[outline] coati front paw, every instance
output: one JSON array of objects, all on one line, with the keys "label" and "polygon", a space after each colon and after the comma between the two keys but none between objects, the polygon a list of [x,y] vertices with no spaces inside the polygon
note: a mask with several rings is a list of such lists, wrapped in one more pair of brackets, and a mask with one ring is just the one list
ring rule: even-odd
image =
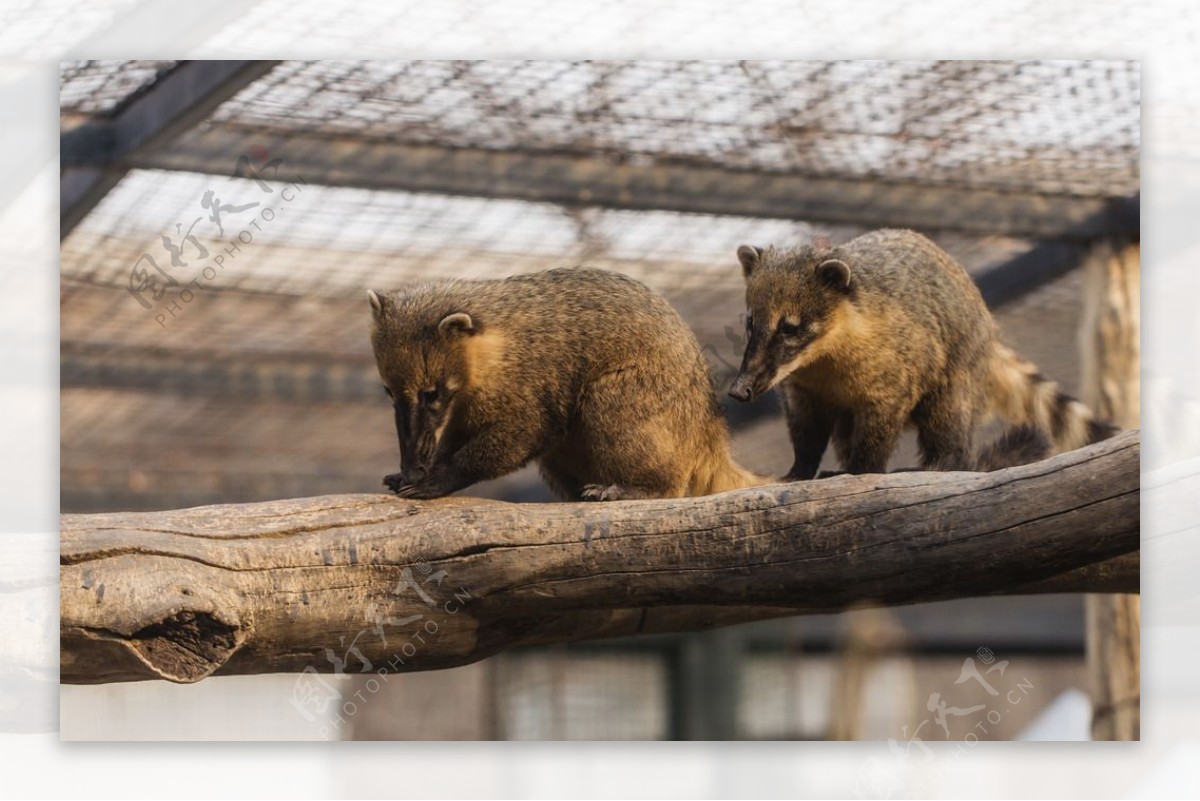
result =
[{"label": "coati front paw", "polygon": [[405,483],[404,479],[400,473],[387,475],[383,480],[384,485],[399,497],[410,499],[429,499],[441,497],[451,493],[438,483],[427,480],[423,480],[412,483]]},{"label": "coati front paw", "polygon": [[420,500],[433,499],[443,497],[450,494],[439,487],[434,487],[423,484],[410,484],[399,488],[395,493],[400,498]]},{"label": "coati front paw", "polygon": [[399,474],[392,474],[385,477],[384,482],[399,498],[424,500],[445,497],[466,486],[470,483],[457,480],[455,474],[446,470],[436,469],[415,479],[411,476],[403,477]]}]

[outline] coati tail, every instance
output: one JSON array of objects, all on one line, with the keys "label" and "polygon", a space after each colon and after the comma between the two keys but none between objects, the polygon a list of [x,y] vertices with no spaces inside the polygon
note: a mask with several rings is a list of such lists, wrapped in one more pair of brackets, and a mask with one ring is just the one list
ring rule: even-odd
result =
[{"label": "coati tail", "polygon": [[707,495],[775,483],[778,479],[756,474],[742,467],[726,452],[715,454],[703,462],[693,474],[688,494],[694,496]]},{"label": "coati tail", "polygon": [[721,488],[712,490],[716,492],[734,490],[766,485],[776,483],[778,479],[768,476],[759,475],[743,468],[731,460],[723,475],[718,476],[719,483],[725,485]]},{"label": "coati tail", "polygon": [[1098,419],[1086,405],[1062,391],[1057,383],[1044,377],[1035,366],[1005,346],[997,344],[993,353],[989,376],[988,396],[994,414],[1016,424],[1036,427],[1047,436],[1055,452],[1064,452],[1103,440],[1115,434],[1118,429],[1109,422]]},{"label": "coati tail", "polygon": [[1048,457],[1052,451],[1052,445],[1043,432],[1034,426],[1022,425],[1010,428],[998,438],[983,449],[976,460],[976,471],[987,472],[1032,463]]}]

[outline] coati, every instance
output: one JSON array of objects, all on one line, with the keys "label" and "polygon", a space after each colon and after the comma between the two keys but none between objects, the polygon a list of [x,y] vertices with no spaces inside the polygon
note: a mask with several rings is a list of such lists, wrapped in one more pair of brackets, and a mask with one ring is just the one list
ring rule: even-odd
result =
[{"label": "coati", "polygon": [[549,486],[567,500],[610,500],[704,495],[768,482],[736,465],[730,454],[729,438],[704,357],[691,331],[666,301],[632,278],[600,269],[559,269],[496,280],[445,281],[387,293],[368,291],[373,317],[371,338],[380,375],[393,402],[401,459],[399,472],[386,476],[383,483],[403,498],[435,498],[514,471],[534,459]]},{"label": "coati", "polygon": [[[926,237],[908,230],[878,230],[834,247],[824,238],[790,250],[742,246],[736,251],[746,280],[747,348],[730,396],[745,402],[778,385],[795,457],[788,479],[813,478],[831,437],[843,468],[850,473],[883,472],[906,424],[916,425],[923,468],[935,470],[970,470],[982,463],[973,458],[973,428],[991,416],[1023,426],[1008,435],[1014,448],[1035,448],[1039,432],[1055,451],[1072,449],[1110,436],[1116,431],[999,341],[996,325],[975,285],[964,269]],[[981,460],[993,468],[1002,460],[996,446]]]}]

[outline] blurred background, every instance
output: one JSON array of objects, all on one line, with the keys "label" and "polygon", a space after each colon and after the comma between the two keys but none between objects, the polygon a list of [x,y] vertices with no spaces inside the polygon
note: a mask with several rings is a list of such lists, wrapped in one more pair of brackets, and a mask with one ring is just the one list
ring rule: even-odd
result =
[{"label": "blurred background", "polygon": [[[63,512],[157,509],[375,490],[398,461],[390,407],[379,386],[367,334],[366,288],[388,289],[426,278],[496,276],[581,264],[618,270],[645,281],[680,310],[708,355],[722,399],[741,358],[742,277],[733,252],[740,243],[789,245],[823,233],[838,243],[879,226],[912,227],[932,237],[975,277],[1009,342],[1072,392],[1085,395],[1080,355],[1087,265],[1139,242],[1140,67],[1135,62],[605,62],[70,61],[61,66],[61,500]],[[981,599],[772,621],[714,631],[510,651],[470,667],[395,678],[332,734],[350,739],[892,739],[906,753],[927,740],[1088,738],[1090,717],[1081,596]],[[217,678],[189,686],[62,687],[61,726],[65,739],[321,738],[331,730],[300,718],[288,703],[294,676]],[[749,406],[726,404],[738,459],[753,470],[779,474],[791,466],[790,446],[773,397]],[[522,503],[553,500],[531,468],[465,492]],[[995,706],[996,693],[1019,692],[1020,702]],[[914,463],[909,441],[893,466]],[[352,695],[354,677],[334,678]]]}]

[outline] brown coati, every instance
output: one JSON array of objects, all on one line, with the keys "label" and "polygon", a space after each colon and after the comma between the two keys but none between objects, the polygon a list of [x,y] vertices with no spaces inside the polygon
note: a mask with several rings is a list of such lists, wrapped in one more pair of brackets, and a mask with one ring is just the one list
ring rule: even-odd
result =
[{"label": "brown coati", "polygon": [[1039,430],[1055,451],[1069,450],[1110,436],[1117,429],[1096,419],[1087,407],[1068,395],[998,340],[997,327],[972,279],[949,255],[919,233],[880,229],[833,248],[826,239],[788,250],[742,246],[737,251],[746,281],[748,344],[730,396],[746,401],[778,385],[796,458],[788,478],[812,478],[831,437],[843,468],[850,473],[883,472],[906,424],[916,426],[923,468],[937,470],[965,470],[1003,465],[1002,441],[980,463],[972,452],[975,425],[992,416],[1024,426],[1008,436],[1015,448],[1034,448]]},{"label": "brown coati", "polygon": [[505,475],[536,459],[547,484],[566,500],[603,500],[704,495],[768,482],[739,467],[731,458],[729,438],[706,363],[691,331],[668,303],[639,282],[617,273],[583,268],[553,270],[496,280],[439,282],[387,293],[367,292],[373,312],[372,342],[380,375],[393,402],[402,470],[383,479],[386,486],[405,498],[432,498],[447,495],[477,482]]}]

